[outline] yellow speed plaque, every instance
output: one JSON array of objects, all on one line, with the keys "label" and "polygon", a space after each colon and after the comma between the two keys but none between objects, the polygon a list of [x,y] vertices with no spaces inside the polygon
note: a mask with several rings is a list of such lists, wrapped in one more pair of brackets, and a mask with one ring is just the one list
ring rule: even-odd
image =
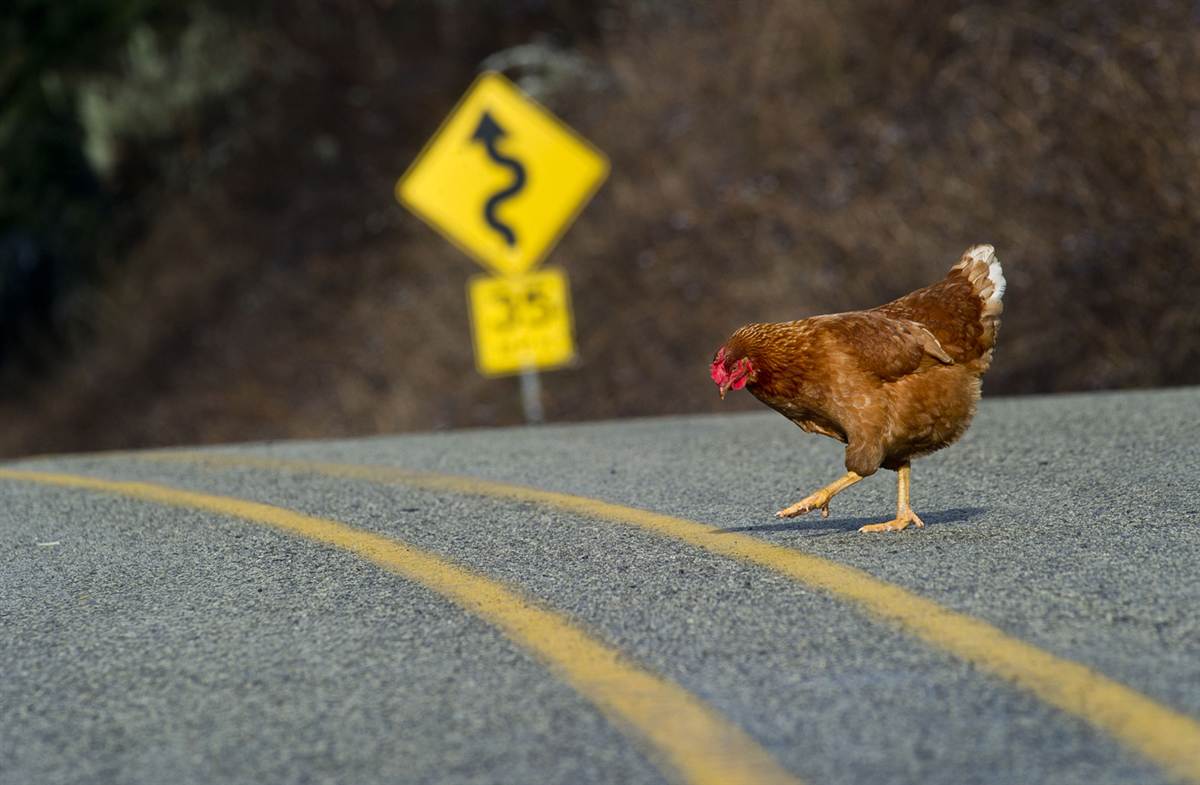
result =
[{"label": "yellow speed plaque", "polygon": [[570,363],[575,357],[568,282],[564,272],[557,268],[547,268],[524,276],[508,277],[477,276],[469,281],[468,287],[477,365],[479,372],[490,377],[558,367]]}]

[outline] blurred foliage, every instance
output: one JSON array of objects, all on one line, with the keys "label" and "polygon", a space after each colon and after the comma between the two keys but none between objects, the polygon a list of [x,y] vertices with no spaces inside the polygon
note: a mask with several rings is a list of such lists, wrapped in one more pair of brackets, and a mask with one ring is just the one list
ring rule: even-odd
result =
[{"label": "blurred foliage", "polygon": [[[0,16],[0,163],[0,367],[13,349],[27,342],[43,342],[56,337],[52,316],[76,280],[88,271],[112,240],[104,229],[111,220],[112,197],[100,185],[83,155],[83,131],[74,106],[79,75],[109,67],[132,31],[153,15],[158,0],[81,0],[65,3],[48,0],[12,0]],[[37,361],[49,353],[43,345],[23,354],[22,359]]]},{"label": "blurred foliage", "polygon": [[[749,0],[743,3],[397,0],[271,0],[221,6],[146,2],[21,3],[5,24],[0,85],[19,100],[0,109],[0,259],[6,268],[43,271],[111,256],[105,277],[84,290],[87,336],[67,342],[88,351],[38,350],[56,359],[53,372],[0,391],[0,453],[351,434],[519,422],[516,382],[475,375],[462,284],[478,268],[394,203],[391,187],[482,64],[504,69],[611,156],[614,174],[551,258],[571,274],[581,364],[544,378],[547,413],[556,420],[717,410],[705,369],[713,348],[738,324],[870,306],[934,280],[976,241],[996,244],[1009,282],[999,348],[984,386],[988,395],[1200,383],[1200,78],[1200,19],[1190,3],[1062,0],[887,2],[883,0]],[[68,300],[51,293],[45,303],[61,311]],[[744,395],[721,410],[755,407]]]},{"label": "blurred foliage", "polygon": [[[224,97],[238,87],[247,70],[236,36],[225,18],[193,4],[163,0],[84,0],[62,3],[51,0],[15,0],[0,16],[0,200],[0,367],[17,362],[32,370],[45,365],[72,345],[72,332],[89,330],[87,304],[78,291],[106,261],[119,256],[142,225],[138,202],[178,153],[172,150],[163,161],[146,161],[148,142],[180,139],[181,130],[196,125],[204,101]],[[127,148],[124,172],[117,169],[123,146]]]},{"label": "blurred foliage", "polygon": [[84,129],[84,153],[95,171],[108,179],[115,175],[121,143],[146,142],[169,137],[179,129],[180,117],[199,112],[207,101],[226,97],[243,83],[249,68],[242,42],[228,19],[198,7],[174,41],[167,43],[153,27],[142,24],[132,30],[124,50],[120,68],[113,74],[82,79],[78,89],[79,117]]}]

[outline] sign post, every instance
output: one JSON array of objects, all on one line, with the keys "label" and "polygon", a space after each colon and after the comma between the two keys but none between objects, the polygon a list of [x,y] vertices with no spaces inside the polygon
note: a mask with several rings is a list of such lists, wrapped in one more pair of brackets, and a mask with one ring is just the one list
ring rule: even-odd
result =
[{"label": "sign post", "polygon": [[532,424],[542,424],[545,420],[541,396],[541,387],[539,375],[535,366],[526,366],[520,374],[520,384],[522,408],[526,422]]},{"label": "sign post", "polygon": [[479,76],[396,185],[396,198],[450,241],[496,275],[472,278],[468,288],[477,369],[486,376],[520,375],[523,408],[527,422],[543,421],[538,371],[566,366],[575,360],[568,281],[562,269],[548,268],[534,272],[607,176],[610,165],[603,154],[497,72]]}]

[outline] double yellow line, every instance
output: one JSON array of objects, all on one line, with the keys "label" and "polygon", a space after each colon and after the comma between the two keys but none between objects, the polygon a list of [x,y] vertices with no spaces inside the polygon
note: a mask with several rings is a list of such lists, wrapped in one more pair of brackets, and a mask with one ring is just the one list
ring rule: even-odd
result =
[{"label": "double yellow line", "polygon": [[320,463],[203,452],[143,454],[153,459],[326,475],[537,504],[637,528],[714,553],[761,566],[850,602],[936,648],[946,651],[1026,690],[1058,709],[1079,717],[1165,769],[1172,778],[1200,785],[1200,723],[1080,663],[1056,656],[1008,634],[987,622],[953,610],[849,566],[702,523],[585,497],[474,478],[417,472],[387,467]]},{"label": "double yellow line", "polygon": [[390,538],[349,527],[345,524],[259,503],[138,482],[116,482],[75,475],[0,469],[0,478],[115,494],[165,505],[203,510],[262,524],[357,554],[381,567],[423,585],[499,628],[511,639],[536,655],[644,747],[661,768],[690,785],[800,785],[798,781],[745,733],[683,688],[643,669],[552,610],[541,608],[502,584],[459,567],[439,557]]},{"label": "double yellow line", "polygon": [[[1200,723],[1078,663],[1052,655],[978,619],[954,611],[851,567],[694,521],[578,496],[471,478],[421,473],[392,468],[281,460],[238,455],[175,452],[134,455],[138,458],[326,475],[531,503],[634,527],[715,553],[764,567],[849,602],[933,646],[1026,689],[1044,701],[1095,726],[1163,768],[1173,779],[1200,784]],[[429,587],[489,621],[543,659],[616,722],[649,745],[653,757],[688,783],[767,783],[796,781],[750,738],[681,688],[638,668],[555,613],[536,607],[500,584],[395,541],[334,522],[255,503],[139,483],[121,483],[74,476],[0,469],[0,477],[111,492],[172,505],[200,508],[266,524],[351,551]]]}]

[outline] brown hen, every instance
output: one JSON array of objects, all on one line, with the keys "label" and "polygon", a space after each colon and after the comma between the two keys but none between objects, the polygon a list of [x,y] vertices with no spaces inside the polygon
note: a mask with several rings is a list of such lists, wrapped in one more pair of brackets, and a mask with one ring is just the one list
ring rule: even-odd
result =
[{"label": "brown hen", "polygon": [[981,388],[981,378],[990,363],[999,325],[1005,281],[992,245],[970,247],[943,280],[871,310],[819,316],[787,323],[750,324],[737,330],[716,353],[710,371],[723,399],[728,390],[744,388],[806,431],[832,437],[846,444],[846,475],[776,514],[788,518],[819,509],[827,516],[831,497],[882,468],[898,471],[897,517],[884,523],[863,526],[859,531],[896,531],[924,524],[910,506],[910,461],[952,444],[965,432],[973,416]]}]

